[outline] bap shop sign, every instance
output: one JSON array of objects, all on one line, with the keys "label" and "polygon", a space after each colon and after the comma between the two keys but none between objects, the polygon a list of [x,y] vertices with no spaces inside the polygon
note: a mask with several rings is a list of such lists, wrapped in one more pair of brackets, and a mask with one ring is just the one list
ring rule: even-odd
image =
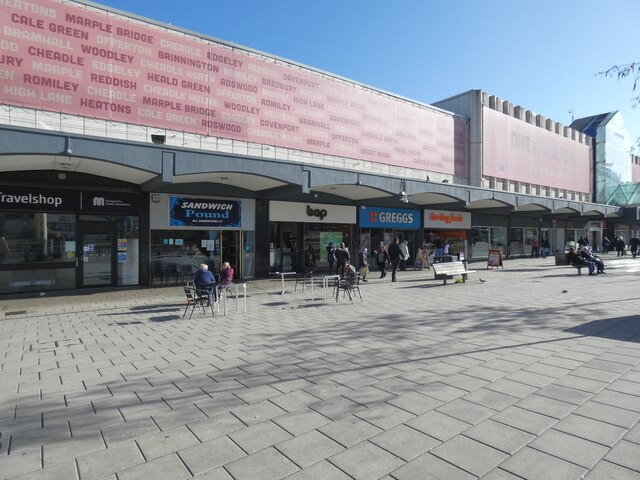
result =
[{"label": "bap shop sign", "polygon": [[169,212],[169,226],[217,227],[241,227],[241,202],[224,200],[188,198],[180,197],[170,197]]}]

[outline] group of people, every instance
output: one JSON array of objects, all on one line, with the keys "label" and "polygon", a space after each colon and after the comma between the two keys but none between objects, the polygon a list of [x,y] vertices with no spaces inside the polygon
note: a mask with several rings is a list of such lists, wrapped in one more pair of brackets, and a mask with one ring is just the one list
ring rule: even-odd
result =
[{"label": "group of people", "polygon": [[543,237],[543,238],[539,243],[536,237],[532,237],[530,241],[531,251],[531,257],[540,257],[545,258],[550,255],[550,243],[547,237]]},{"label": "group of people", "polygon": [[384,278],[387,274],[386,270],[389,265],[391,266],[392,274],[391,282],[397,282],[397,269],[406,270],[406,261],[410,258],[407,242],[406,240],[400,243],[398,238],[395,238],[393,242],[387,247],[383,244],[381,244],[378,251],[374,252],[377,264],[380,271],[380,278]]},{"label": "group of people", "polygon": [[[608,253],[611,248],[614,248],[616,252],[618,257],[624,256],[625,254],[626,245],[623,237],[615,237],[611,240],[604,236],[603,243],[603,249],[604,253]],[[640,240],[635,233],[629,242],[629,249],[633,257],[636,258],[640,244]]]},{"label": "group of people", "polygon": [[570,247],[569,252],[567,255],[567,259],[571,265],[578,267],[587,267],[590,275],[605,274],[605,265],[602,259],[597,255],[591,252],[588,245],[579,246],[578,253],[574,247]]},{"label": "group of people", "polygon": [[195,273],[193,282],[197,290],[208,290],[215,298],[217,294],[217,290],[216,285],[220,284],[224,288],[233,285],[234,269],[231,267],[229,262],[223,262],[219,277],[218,279],[209,269],[207,264],[205,263],[200,264],[199,268]]},{"label": "group of people", "polygon": [[[333,243],[329,243],[326,248],[329,267],[329,274],[335,273],[337,275],[344,277],[358,273],[362,276],[362,282],[368,282],[367,277],[369,273],[369,259],[368,250],[365,246],[358,255],[357,272],[355,267],[351,263],[351,257],[348,249],[343,242],[336,248]],[[391,265],[392,275],[392,282],[397,282],[397,270],[406,270],[406,263],[410,256],[408,245],[406,240],[401,243],[397,237],[387,248],[383,243],[375,252],[373,256],[380,271],[380,278],[386,277],[387,273],[387,267]]]}]

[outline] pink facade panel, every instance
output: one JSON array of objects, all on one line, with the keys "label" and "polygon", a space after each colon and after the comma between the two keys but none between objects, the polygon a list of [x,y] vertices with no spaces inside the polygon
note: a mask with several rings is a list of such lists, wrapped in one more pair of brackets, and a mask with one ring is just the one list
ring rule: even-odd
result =
[{"label": "pink facade panel", "polygon": [[483,107],[483,176],[488,176],[546,186],[584,193],[591,193],[590,173],[592,153],[591,147],[491,109]]},{"label": "pink facade panel", "polygon": [[28,2],[6,1],[0,19],[0,74],[1,84],[0,103],[240,140],[468,177],[468,127],[465,120],[367,90],[351,83],[333,80],[292,66],[279,65],[246,52],[172,31],[162,30],[120,17],[92,11],[73,3],[59,0],[32,0]]},{"label": "pink facade panel", "polygon": [[635,163],[632,163],[632,180],[630,180],[634,183],[640,182],[640,165]]}]

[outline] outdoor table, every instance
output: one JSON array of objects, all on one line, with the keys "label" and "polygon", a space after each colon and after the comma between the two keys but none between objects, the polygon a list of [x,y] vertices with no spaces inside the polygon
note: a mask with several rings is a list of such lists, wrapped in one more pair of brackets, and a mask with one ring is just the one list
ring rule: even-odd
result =
[{"label": "outdoor table", "polygon": [[331,280],[338,280],[340,277],[340,275],[327,275],[322,277],[324,296],[325,301],[327,298],[327,292],[329,284]]},{"label": "outdoor table", "polygon": [[285,276],[290,275],[296,275],[296,272],[273,272],[274,275],[279,275],[281,276],[282,288],[281,295],[284,295],[285,293]]}]

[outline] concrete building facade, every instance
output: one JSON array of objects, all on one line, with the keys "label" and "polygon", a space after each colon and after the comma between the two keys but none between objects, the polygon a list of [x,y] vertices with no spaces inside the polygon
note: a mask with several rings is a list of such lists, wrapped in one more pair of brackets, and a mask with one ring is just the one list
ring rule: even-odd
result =
[{"label": "concrete building facade", "polygon": [[[327,268],[327,243],[345,243],[353,253],[367,246],[370,253],[396,236],[407,240],[413,253],[426,243],[450,242],[453,253],[485,261],[491,248],[511,256],[529,254],[532,239],[549,238],[554,250],[585,234],[598,241],[606,219],[621,215],[620,208],[592,202],[592,138],[478,90],[430,106],[284,59],[84,1],[36,1],[5,6],[0,37],[4,51],[0,71],[4,80],[0,97],[0,232],[6,245],[0,261],[0,293],[183,282],[201,262],[217,269],[224,260],[232,263],[239,278],[265,277],[272,272]],[[578,166],[581,174],[566,183],[566,174]]]}]

